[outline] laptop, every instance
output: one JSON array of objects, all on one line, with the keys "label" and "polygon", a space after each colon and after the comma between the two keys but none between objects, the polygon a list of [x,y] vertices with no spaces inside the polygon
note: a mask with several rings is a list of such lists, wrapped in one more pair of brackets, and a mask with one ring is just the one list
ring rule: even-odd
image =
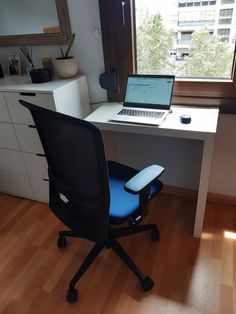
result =
[{"label": "laptop", "polygon": [[171,102],[173,91],[175,76],[169,75],[145,75],[133,74],[128,76],[127,81],[124,101],[122,109],[109,119],[109,121],[140,124],[159,125],[163,122],[170,111]]}]

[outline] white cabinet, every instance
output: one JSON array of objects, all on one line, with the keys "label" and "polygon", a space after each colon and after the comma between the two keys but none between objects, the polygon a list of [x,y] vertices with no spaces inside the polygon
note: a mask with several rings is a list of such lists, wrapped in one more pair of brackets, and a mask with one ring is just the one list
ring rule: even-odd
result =
[{"label": "white cabinet", "polygon": [[48,178],[48,168],[46,159],[44,155],[45,154],[31,153],[23,152],[23,156],[26,168],[29,175],[33,177],[42,178]]},{"label": "white cabinet", "polygon": [[5,92],[4,94],[7,104],[11,117],[13,123],[26,124],[33,124],[33,120],[29,111],[19,104],[19,99],[21,99],[37,105],[48,109],[55,110],[55,106],[53,94],[41,94],[26,92]]},{"label": "white cabinet", "polygon": [[[36,199],[32,191],[32,187],[29,180],[28,176],[20,175],[15,174],[6,172],[0,172],[0,190],[6,193],[22,196],[23,196],[30,199]],[[44,199],[45,203],[48,200]]]},{"label": "white cabinet", "polygon": [[35,177],[30,177],[31,185],[33,189],[33,194],[34,192],[35,199],[48,202],[47,201],[49,196],[49,184],[47,180],[48,179],[43,179]]},{"label": "white cabinet", "polygon": [[13,149],[14,149],[18,150],[19,148],[13,125],[10,123],[0,123],[0,148]]},{"label": "white cabinet", "polygon": [[61,112],[74,117],[83,118],[87,116],[90,112],[90,106],[86,76],[82,76],[67,80],[56,80],[46,83],[36,84],[32,84],[29,77],[6,78],[0,79],[0,191],[41,201],[47,202],[49,193],[48,184],[47,162],[44,153],[39,137],[32,118],[29,111],[18,103],[21,99],[45,108],[55,111]]},{"label": "white cabinet", "polygon": [[27,152],[41,153],[43,154],[44,152],[38,135],[37,130],[34,125],[33,125],[14,124],[15,131],[19,145],[21,150]]},{"label": "white cabinet", "polygon": [[13,150],[3,149],[0,148],[0,172],[3,171],[12,173],[19,174],[27,175],[27,173],[24,161],[22,155],[20,151]]}]

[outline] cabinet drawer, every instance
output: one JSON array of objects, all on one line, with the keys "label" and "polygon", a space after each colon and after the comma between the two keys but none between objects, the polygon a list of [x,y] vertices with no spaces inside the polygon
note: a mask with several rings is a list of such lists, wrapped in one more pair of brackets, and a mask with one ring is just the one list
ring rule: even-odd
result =
[{"label": "cabinet drawer", "polygon": [[4,93],[10,115],[13,122],[13,123],[26,124],[33,124],[33,120],[30,113],[28,109],[24,108],[23,106],[19,104],[19,100],[21,99],[42,107],[53,110],[55,110],[55,106],[54,101],[53,94],[28,93],[27,93],[6,92]]},{"label": "cabinet drawer", "polygon": [[28,125],[15,124],[14,126],[16,133],[17,138],[20,146],[20,149],[25,152],[29,152],[38,153],[44,154],[43,148],[40,141],[37,130],[36,128],[28,126]]},{"label": "cabinet drawer", "polygon": [[3,148],[17,150],[19,150],[19,146],[17,140],[14,129],[12,125],[13,124],[4,123],[0,123],[0,147]]},{"label": "cabinet drawer", "polygon": [[0,92],[0,122],[10,122],[11,124],[11,120],[7,107],[3,94],[3,93]]},{"label": "cabinet drawer", "polygon": [[38,178],[30,177],[30,179],[33,190],[35,200],[44,202],[48,203],[49,201],[49,182],[45,180]]},{"label": "cabinet drawer", "polygon": [[33,193],[31,185],[28,177],[27,176],[12,174],[8,173],[0,172],[0,190],[4,192],[8,193],[25,197],[31,199],[33,199]]},{"label": "cabinet drawer", "polygon": [[48,178],[48,165],[45,156],[41,155],[38,155],[34,153],[28,153],[24,152],[23,155],[28,174],[31,176],[39,178]]},{"label": "cabinet drawer", "polygon": [[21,152],[17,151],[11,150],[0,149],[0,171],[14,173],[18,174],[22,174],[26,175],[27,174],[24,162],[22,156]]}]

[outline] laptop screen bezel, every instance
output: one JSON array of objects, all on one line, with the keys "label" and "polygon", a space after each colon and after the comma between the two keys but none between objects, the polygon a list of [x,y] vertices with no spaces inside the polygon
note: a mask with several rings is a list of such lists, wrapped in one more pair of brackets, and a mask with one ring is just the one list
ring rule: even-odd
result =
[{"label": "laptop screen bezel", "polygon": [[[152,109],[156,109],[169,110],[171,106],[172,97],[173,95],[173,91],[175,80],[175,76],[173,75],[152,75],[134,74],[129,74],[127,77],[125,90],[123,106],[126,107],[136,107]],[[171,93],[170,100],[168,105],[164,106],[161,104],[148,103],[134,102],[126,102],[125,99],[127,90],[128,80],[129,77],[151,78],[166,78],[173,79],[173,81]]]}]

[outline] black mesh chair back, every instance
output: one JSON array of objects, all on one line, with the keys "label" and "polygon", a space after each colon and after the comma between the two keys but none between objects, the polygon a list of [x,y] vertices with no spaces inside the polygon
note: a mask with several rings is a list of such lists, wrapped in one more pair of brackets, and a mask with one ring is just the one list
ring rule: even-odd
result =
[{"label": "black mesh chair back", "polygon": [[30,110],[39,134],[47,160],[49,169],[50,188],[49,203],[50,207],[59,219],[72,230],[80,230],[80,236],[95,241],[104,241],[107,236],[107,231],[109,220],[109,189],[107,167],[105,156],[104,147],[100,131],[97,127],[85,121],[68,116],[39,107],[23,101],[19,101]]}]

